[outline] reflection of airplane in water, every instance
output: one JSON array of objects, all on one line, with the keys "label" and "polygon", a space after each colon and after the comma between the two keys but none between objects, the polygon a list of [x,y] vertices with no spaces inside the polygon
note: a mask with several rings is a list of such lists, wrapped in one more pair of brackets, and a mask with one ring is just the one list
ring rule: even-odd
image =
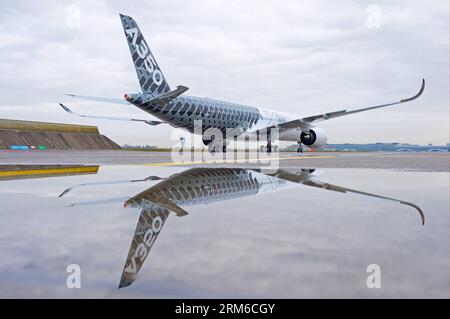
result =
[{"label": "reflection of airplane in water", "polygon": [[[119,288],[128,286],[133,283],[148,254],[170,213],[174,212],[177,216],[184,216],[189,213],[182,207],[222,201],[230,199],[254,195],[269,191],[273,191],[300,184],[343,193],[354,193],[397,202],[415,208],[419,213],[423,225],[425,220],[422,210],[413,203],[322,182],[315,179],[314,169],[286,170],[279,170],[269,173],[264,173],[260,170],[233,168],[191,168],[164,179],[153,176],[140,180],[133,180],[128,182],[156,180],[161,179],[157,184],[138,194],[128,199],[124,203],[125,207],[141,208],[141,212],[120,281]],[[96,204],[114,201],[117,199],[75,203],[71,205],[83,205]],[[66,194],[76,186],[73,186],[63,192],[62,196]],[[115,181],[106,184],[121,183],[127,181]],[[98,185],[102,183],[81,184],[83,185]]]}]

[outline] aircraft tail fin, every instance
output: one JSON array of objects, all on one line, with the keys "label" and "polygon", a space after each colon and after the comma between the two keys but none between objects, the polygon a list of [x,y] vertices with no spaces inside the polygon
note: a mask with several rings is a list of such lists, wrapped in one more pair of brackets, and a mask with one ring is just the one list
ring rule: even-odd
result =
[{"label": "aircraft tail fin", "polygon": [[124,267],[118,288],[121,288],[129,286],[135,281],[139,271],[150,252],[154,243],[170,213],[167,209],[155,205],[151,207],[144,207],[141,212],[138,221],[134,235]]},{"label": "aircraft tail fin", "polygon": [[148,45],[141,32],[137,24],[133,18],[125,15],[120,14],[120,16],[123,26],[125,34],[141,88],[143,93],[153,94],[157,95],[169,92],[170,88]]}]

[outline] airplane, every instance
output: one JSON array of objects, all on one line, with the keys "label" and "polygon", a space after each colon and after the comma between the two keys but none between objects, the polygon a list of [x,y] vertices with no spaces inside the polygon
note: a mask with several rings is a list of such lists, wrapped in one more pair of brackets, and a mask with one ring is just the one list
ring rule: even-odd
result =
[{"label": "airplane", "polygon": [[[77,206],[94,205],[117,202],[123,202],[124,207],[136,208],[141,209],[136,228],[125,263],[120,281],[119,288],[130,286],[135,281],[137,276],[162,228],[171,212],[175,213],[179,217],[188,215],[186,207],[198,205],[202,205],[261,194],[280,190],[301,185],[342,193],[352,193],[399,203],[414,208],[419,214],[423,226],[425,222],[425,215],[420,207],[410,202],[357,190],[319,181],[316,169],[280,169],[276,171],[266,172],[260,169],[226,168],[210,168],[199,167],[187,169],[166,178],[155,176],[151,176],[138,180],[130,180],[129,183],[157,181],[157,184],[132,197],[113,198],[73,203],[69,206]],[[96,182],[80,184],[70,187],[63,191],[59,197],[64,196],[76,188],[82,186],[94,186],[127,183],[126,179],[101,183]]]},{"label": "airplane", "polygon": [[[361,112],[405,103],[415,100],[423,93],[426,79],[422,79],[422,83],[419,91],[416,95],[393,102],[351,110],[344,109],[336,111],[304,117],[261,108],[216,100],[205,97],[188,96],[184,94],[189,88],[180,84],[173,90],[169,85],[136,22],[132,17],[120,14],[120,17],[142,92],[124,94],[124,99],[109,98],[71,94],[66,94],[70,97],[102,102],[133,105],[157,118],[159,120],[87,115],[74,112],[64,104],[59,103],[64,110],[73,115],[88,118],[133,121],[142,122],[153,126],[165,123],[177,128],[181,128],[193,134],[202,134],[202,141],[210,152],[221,151],[225,152],[232,136],[235,141],[239,138],[247,141],[254,137],[258,142],[262,138],[268,143],[260,149],[269,153],[278,150],[278,146],[272,145],[272,129],[278,129],[278,141],[294,141],[298,143],[298,152],[303,152],[303,145],[312,148],[319,148],[325,146],[327,142],[327,135],[324,130],[314,125],[319,122]],[[201,129],[195,130],[197,123],[201,123]]]}]

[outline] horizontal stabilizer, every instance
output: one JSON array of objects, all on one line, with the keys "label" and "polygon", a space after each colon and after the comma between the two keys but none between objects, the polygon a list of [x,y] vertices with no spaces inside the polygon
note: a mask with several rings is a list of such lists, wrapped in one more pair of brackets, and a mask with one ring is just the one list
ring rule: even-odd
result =
[{"label": "horizontal stabilizer", "polygon": [[173,99],[177,97],[187,91],[189,88],[185,86],[179,85],[175,90],[165,93],[162,94],[148,101],[148,103],[152,103],[161,104],[165,105],[166,104]]}]

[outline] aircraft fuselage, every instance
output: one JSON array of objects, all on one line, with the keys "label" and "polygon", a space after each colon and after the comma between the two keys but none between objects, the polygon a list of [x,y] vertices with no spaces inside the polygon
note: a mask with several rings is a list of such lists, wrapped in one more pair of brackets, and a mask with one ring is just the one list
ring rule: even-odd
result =
[{"label": "aircraft fuselage", "polygon": [[244,133],[253,133],[267,127],[276,127],[276,125],[296,118],[295,116],[267,110],[257,107],[221,101],[208,98],[183,95],[175,98],[167,103],[161,104],[151,102],[152,95],[146,94],[130,94],[129,97],[129,102],[144,111],[149,113],[174,127],[185,129],[191,133],[195,133],[195,129],[196,121],[200,121],[202,125],[200,133],[204,133],[208,128],[218,128],[225,136],[227,129],[231,130],[232,134],[239,136]]}]

